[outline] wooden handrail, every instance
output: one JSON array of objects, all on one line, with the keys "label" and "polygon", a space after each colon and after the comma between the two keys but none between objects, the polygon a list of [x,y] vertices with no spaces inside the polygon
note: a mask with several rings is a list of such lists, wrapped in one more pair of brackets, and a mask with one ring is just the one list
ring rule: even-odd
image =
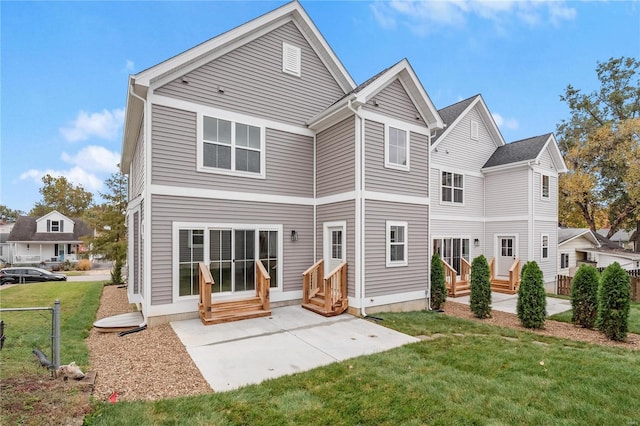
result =
[{"label": "wooden handrail", "polygon": [[212,296],[212,289],[214,282],[209,269],[204,262],[198,262],[199,274],[199,303],[200,311],[204,313],[210,312],[211,308]]},{"label": "wooden handrail", "polygon": [[454,268],[449,265],[444,259],[441,259],[445,272],[445,283],[451,294],[455,295],[457,280],[457,273]]},{"label": "wooden handrail", "polygon": [[270,300],[269,296],[270,288],[270,276],[266,270],[264,266],[260,260],[256,260],[256,294],[261,300],[262,305],[262,309],[268,311],[270,310]]},{"label": "wooden handrail", "polygon": [[322,258],[309,268],[303,273],[303,303],[305,304],[320,291],[320,284],[324,276],[324,266]]},{"label": "wooden handrail", "polygon": [[495,258],[492,257],[489,262],[490,280],[491,281],[493,281],[495,278]]},{"label": "wooden handrail", "polygon": [[343,262],[332,270],[324,279],[325,309],[327,312],[332,310],[332,305],[346,297],[347,266],[347,262]]},{"label": "wooden handrail", "polygon": [[511,266],[509,270],[509,284],[511,291],[516,291],[519,285],[520,277],[520,259],[516,258]]},{"label": "wooden handrail", "polygon": [[470,283],[470,277],[471,265],[466,259],[462,258],[461,259],[461,271],[460,275],[461,281],[465,282]]}]

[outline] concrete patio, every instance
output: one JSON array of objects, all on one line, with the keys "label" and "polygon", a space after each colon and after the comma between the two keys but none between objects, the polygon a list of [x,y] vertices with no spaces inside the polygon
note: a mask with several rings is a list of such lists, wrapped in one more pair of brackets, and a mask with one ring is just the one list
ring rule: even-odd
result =
[{"label": "concrete patio", "polygon": [[[491,306],[493,310],[516,314],[517,312],[517,302],[518,298],[517,294],[513,295],[494,292],[491,293],[492,299]],[[548,316],[567,311],[571,309],[571,302],[570,300],[551,297],[546,296],[547,306],[546,308]],[[468,305],[470,297],[469,295],[461,297],[446,299],[451,301]]]}]

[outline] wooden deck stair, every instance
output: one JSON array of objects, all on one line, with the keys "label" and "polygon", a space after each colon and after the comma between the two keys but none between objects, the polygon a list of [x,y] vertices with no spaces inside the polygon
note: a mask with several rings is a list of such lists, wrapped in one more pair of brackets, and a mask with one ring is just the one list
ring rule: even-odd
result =
[{"label": "wooden deck stair", "polygon": [[200,316],[201,320],[205,325],[222,323],[260,317],[271,315],[271,311],[263,309],[262,301],[258,296],[237,300],[213,302],[207,310],[200,309]]},{"label": "wooden deck stair", "polygon": [[[460,276],[444,259],[442,261],[445,271],[446,285],[449,297],[455,298],[470,295],[470,274],[471,266],[465,259],[461,259],[461,272]],[[520,260],[516,258],[513,263],[509,271],[509,279],[496,278],[495,273],[495,259],[491,258],[489,262],[491,291],[507,294],[517,294],[520,282]]]},{"label": "wooden deck stair", "polygon": [[261,262],[257,260],[256,265],[256,295],[253,297],[248,297],[231,300],[217,301],[212,300],[212,287],[214,282],[208,267],[203,263],[199,263],[199,282],[200,296],[198,306],[201,322],[206,325],[217,324],[247,319],[267,316],[271,315],[269,294],[270,284],[270,277]]},{"label": "wooden deck stair", "polygon": [[347,263],[343,262],[325,277],[323,260],[320,260],[303,273],[303,300],[302,307],[318,314],[328,317],[339,315],[343,313],[348,308],[347,287]]}]

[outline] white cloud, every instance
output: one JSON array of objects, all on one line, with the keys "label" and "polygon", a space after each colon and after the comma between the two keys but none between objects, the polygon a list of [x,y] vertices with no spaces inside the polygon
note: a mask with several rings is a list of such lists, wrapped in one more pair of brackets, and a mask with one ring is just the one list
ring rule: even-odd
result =
[{"label": "white cloud", "polygon": [[135,70],[135,65],[134,61],[130,60],[126,60],[125,66],[124,67],[124,71],[129,73],[133,73]]},{"label": "white cloud", "polygon": [[503,117],[498,113],[493,112],[492,115],[493,118],[499,128],[503,128],[513,130],[518,129],[519,125],[518,121],[516,119],[508,118],[508,119]]},{"label": "white cloud", "polygon": [[62,135],[67,141],[73,142],[82,141],[92,137],[96,137],[108,140],[113,140],[118,136],[124,121],[124,109],[114,109],[110,111],[105,109],[101,112],[92,113],[90,114],[84,111],[79,112],[76,119],[72,122],[70,127],[59,128]]},{"label": "white cloud", "polygon": [[567,6],[563,0],[553,1],[529,0],[438,0],[434,1],[416,0],[392,0],[388,2],[377,1],[370,6],[375,19],[383,29],[394,29],[398,23],[409,27],[414,33],[425,34],[437,27],[447,26],[460,27],[464,25],[468,19],[475,16],[493,22],[499,26],[510,21],[523,23],[529,26],[535,26],[547,22],[557,27],[562,21],[575,19],[577,9]]},{"label": "white cloud", "polygon": [[110,151],[104,147],[100,146],[88,146],[81,149],[76,155],[72,156],[63,151],[62,156],[62,160],[65,162],[82,168],[99,172],[106,172],[113,173],[117,171],[117,165],[120,161],[120,154],[116,152]]},{"label": "white cloud", "polygon": [[85,170],[77,166],[67,170],[57,170],[51,169],[43,170],[31,169],[19,175],[21,180],[32,180],[39,185],[43,184],[41,178],[47,174],[56,177],[64,176],[68,181],[74,185],[81,185],[86,190],[95,194],[95,193],[103,189],[103,180],[94,174]]}]

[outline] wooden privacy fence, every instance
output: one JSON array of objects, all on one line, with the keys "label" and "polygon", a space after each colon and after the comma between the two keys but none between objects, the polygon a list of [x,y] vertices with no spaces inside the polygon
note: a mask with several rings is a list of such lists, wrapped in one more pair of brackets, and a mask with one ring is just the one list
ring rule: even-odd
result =
[{"label": "wooden privacy fence", "polygon": [[[572,276],[557,275],[557,294],[560,295],[571,296],[571,288]],[[636,276],[630,273],[631,283],[631,300],[634,302],[640,302],[640,276]],[[633,270],[628,272],[634,272]]]}]

